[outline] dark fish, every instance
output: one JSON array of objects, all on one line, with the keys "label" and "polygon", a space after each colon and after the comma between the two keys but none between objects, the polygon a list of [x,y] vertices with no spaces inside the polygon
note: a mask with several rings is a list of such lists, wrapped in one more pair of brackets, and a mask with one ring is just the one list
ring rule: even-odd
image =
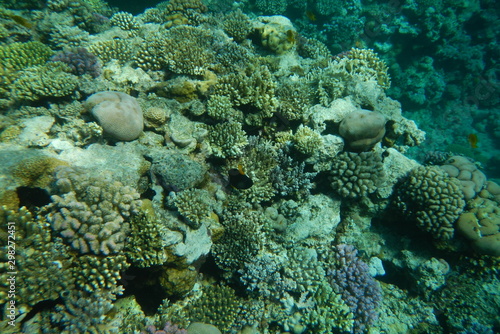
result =
[{"label": "dark fish", "polygon": [[476,134],[469,134],[468,137],[468,141],[472,149],[478,148],[477,143],[478,145],[478,138]]},{"label": "dark fish", "polygon": [[231,186],[237,189],[249,189],[253,184],[253,182],[251,178],[247,175],[244,172],[241,165],[239,165],[238,168],[234,168],[229,170],[228,172],[229,178],[229,182]]},{"label": "dark fish", "polygon": [[317,20],[317,18],[314,12],[313,12],[309,10],[308,9],[305,13],[308,19],[313,22]]}]

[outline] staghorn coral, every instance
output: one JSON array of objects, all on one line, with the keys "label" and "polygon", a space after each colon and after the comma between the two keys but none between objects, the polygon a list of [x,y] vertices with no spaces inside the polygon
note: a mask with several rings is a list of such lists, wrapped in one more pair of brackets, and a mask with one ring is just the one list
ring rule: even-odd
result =
[{"label": "staghorn coral", "polygon": [[277,15],[283,14],[285,11],[287,7],[287,1],[285,0],[256,0],[256,5],[258,9],[262,11],[266,14]]},{"label": "staghorn coral", "polygon": [[248,144],[242,152],[240,162],[246,172],[253,180],[253,185],[248,189],[242,189],[237,192],[237,197],[249,203],[259,203],[270,200],[275,195],[276,190],[273,186],[271,176],[272,178],[271,172],[278,164],[277,155],[277,151],[272,142],[261,137],[251,136],[248,140]]},{"label": "staghorn coral", "polygon": [[338,154],[333,163],[331,169],[331,187],[341,196],[347,198],[361,198],[376,191],[378,187],[385,177],[382,161],[382,157],[380,153],[372,152],[363,152],[358,154],[351,152],[343,152]]},{"label": "staghorn coral", "polygon": [[37,41],[32,41],[24,43],[18,42],[4,45],[0,45],[0,59],[2,59],[2,63],[0,65],[0,69],[7,71],[19,71],[29,67],[44,64],[54,52],[49,47],[42,43]]},{"label": "staghorn coral", "polygon": [[352,332],[358,334],[365,333],[367,329],[371,328],[378,318],[377,308],[382,300],[382,291],[378,282],[370,276],[368,265],[357,257],[357,251],[353,246],[342,244],[335,246],[332,261],[328,273],[330,280],[335,292],[340,293],[345,303],[349,306],[354,317],[354,323]]},{"label": "staghorn coral", "polygon": [[361,78],[364,81],[372,80],[376,81],[379,86],[384,89],[388,89],[390,86],[390,77],[388,73],[388,67],[378,56],[372,49],[363,49],[353,48],[345,53],[338,55],[335,60],[340,65],[353,77]]},{"label": "staghorn coral", "polygon": [[271,172],[271,179],[274,187],[281,196],[286,197],[290,197],[300,199],[306,198],[314,187],[314,184],[311,180],[318,174],[314,172],[304,172],[305,162],[299,162],[295,160],[283,150],[278,151],[278,165]]},{"label": "staghorn coral", "polygon": [[135,51],[133,47],[128,40],[121,39],[114,39],[110,40],[100,41],[90,45],[89,49],[91,53],[97,55],[102,62],[106,63],[113,59],[115,59],[123,63],[128,61],[132,59],[135,55]]},{"label": "staghorn coral", "polygon": [[[116,292],[99,290],[90,293],[80,290],[71,290],[67,291],[63,299],[63,304],[59,304],[55,306],[54,311],[50,312],[46,315],[49,319],[53,329],[58,328],[59,332],[76,333],[103,333],[107,334],[118,333],[118,330],[120,322],[120,318],[113,318],[113,314],[111,311],[113,307],[113,302],[116,298]],[[53,330],[47,333],[55,333]]]},{"label": "staghorn coral", "polygon": [[276,110],[278,105],[278,101],[275,95],[277,84],[274,80],[272,73],[266,65],[251,65],[246,68],[244,72],[240,71],[219,77],[217,82],[211,89],[211,93],[223,96],[228,96],[231,102],[234,107],[244,106],[248,105],[256,108],[258,112],[246,116],[245,122],[257,126],[262,124],[262,119],[271,117]]},{"label": "staghorn coral", "polygon": [[[130,233],[125,245],[124,251],[130,263],[139,268],[144,268],[162,264],[166,262],[167,257],[161,237],[162,228],[154,214],[147,213],[148,210],[152,212],[152,209],[145,209],[144,205],[140,212],[132,218],[130,224]],[[143,202],[147,202],[145,199]]]},{"label": "staghorn coral", "polygon": [[136,30],[140,28],[140,24],[139,21],[130,13],[121,11],[116,13],[111,17],[110,22],[111,24],[120,28],[123,30],[130,31]]},{"label": "staghorn coral", "polygon": [[419,228],[432,234],[434,238],[444,240],[451,239],[454,233],[454,224],[464,209],[465,204],[464,197],[459,180],[449,176],[443,170],[436,166],[421,166],[412,170],[406,179],[397,187],[396,194],[396,205],[403,214],[410,219],[415,220]]},{"label": "staghorn coral", "polygon": [[318,334],[326,334],[339,331],[352,333],[354,325],[353,314],[348,306],[342,298],[341,294],[335,292],[329,284],[323,282],[318,288],[313,296],[315,303],[314,307],[305,315],[308,328]]},{"label": "staghorn coral", "polygon": [[173,202],[177,208],[187,225],[194,229],[198,229],[202,224],[205,221],[209,219],[215,205],[215,200],[212,198],[207,190],[202,189],[190,188],[177,193],[172,192],[169,196],[173,197]]},{"label": "staghorn coral", "polygon": [[320,134],[309,127],[301,124],[292,138],[292,140],[295,149],[301,153],[310,156],[318,153],[322,149],[323,145],[323,139]]},{"label": "staghorn coral", "polygon": [[72,48],[81,47],[89,42],[90,36],[87,31],[83,30],[76,26],[69,26],[57,24],[49,31],[49,38],[50,44],[56,48],[61,49],[67,47],[74,47]]},{"label": "staghorn coral", "polygon": [[212,68],[215,61],[215,54],[211,47],[214,43],[214,37],[210,31],[201,28],[184,25],[170,28],[163,36],[161,51],[161,62],[170,70],[176,73],[182,74],[199,75],[203,75],[208,70]]},{"label": "staghorn coral", "polygon": [[135,214],[140,206],[139,194],[132,188],[124,186],[119,181],[111,181],[104,176],[91,176],[89,172],[80,174],[71,168],[62,168],[56,172],[55,192],[59,195],[53,195],[48,219],[53,229],[58,232],[71,247],[82,254],[90,253],[107,255],[117,253],[123,249],[126,236],[129,229],[128,219]]},{"label": "staghorn coral", "polygon": [[58,62],[50,62],[44,65],[31,67],[19,73],[19,77],[14,81],[12,89],[12,95],[15,100],[20,101],[36,101],[45,98],[52,98],[65,97],[73,94],[77,87],[78,79],[75,75],[71,74],[71,69],[65,64]]},{"label": "staghorn coral", "polygon": [[233,109],[231,101],[228,96],[212,94],[207,102],[207,114],[217,120],[227,120],[232,121],[241,122],[243,118],[243,113],[239,110]]}]

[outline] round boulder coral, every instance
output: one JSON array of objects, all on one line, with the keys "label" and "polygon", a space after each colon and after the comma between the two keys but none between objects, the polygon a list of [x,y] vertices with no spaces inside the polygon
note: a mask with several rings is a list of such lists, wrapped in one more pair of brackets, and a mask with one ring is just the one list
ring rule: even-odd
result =
[{"label": "round boulder coral", "polygon": [[445,164],[440,167],[447,172],[450,176],[455,177],[460,180],[465,197],[468,201],[473,198],[484,188],[486,181],[486,176],[480,171],[475,163],[463,156],[452,156],[443,163]]},{"label": "round boulder coral", "polygon": [[348,114],[341,122],[339,128],[339,133],[344,139],[348,148],[354,151],[366,151],[370,149],[384,137],[385,131],[386,118],[381,113],[373,112],[367,110],[359,109]]},{"label": "round boulder coral", "polygon": [[92,112],[93,116],[96,118],[106,134],[117,140],[124,141],[130,141],[138,138],[143,130],[143,114],[140,106],[135,98],[125,93],[112,91],[106,92],[99,92],[88,97],[84,104],[86,109]]},{"label": "round boulder coral", "polygon": [[464,209],[465,204],[464,197],[459,180],[449,176],[437,166],[421,166],[414,169],[406,180],[402,183],[397,191],[396,204],[400,210],[406,217],[410,217],[415,220],[419,228],[432,234],[435,238],[443,240],[452,239],[454,232],[454,224]]}]

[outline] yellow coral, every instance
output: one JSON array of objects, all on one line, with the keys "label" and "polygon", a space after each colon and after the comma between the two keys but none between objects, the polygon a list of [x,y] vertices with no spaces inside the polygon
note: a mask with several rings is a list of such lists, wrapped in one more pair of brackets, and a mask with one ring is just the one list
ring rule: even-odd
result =
[{"label": "yellow coral", "polygon": [[68,166],[67,162],[52,157],[44,156],[38,156],[25,159],[19,162],[17,166],[12,170],[12,175],[20,181],[24,186],[37,187],[47,187],[52,179],[52,175],[55,169],[60,166]]}]

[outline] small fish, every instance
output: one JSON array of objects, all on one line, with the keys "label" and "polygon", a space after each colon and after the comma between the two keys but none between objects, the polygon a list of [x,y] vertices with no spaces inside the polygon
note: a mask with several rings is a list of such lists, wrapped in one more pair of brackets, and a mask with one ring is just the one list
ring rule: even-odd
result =
[{"label": "small fish", "polygon": [[469,134],[468,137],[468,141],[473,149],[474,149],[478,148],[477,144],[478,142],[478,138],[476,134]]},{"label": "small fish", "polygon": [[251,178],[247,175],[245,173],[241,164],[239,164],[237,168],[230,169],[228,172],[229,178],[229,182],[232,187],[236,189],[249,189],[253,184],[253,182]]},{"label": "small fish", "polygon": [[287,38],[288,42],[292,43],[296,43],[297,32],[294,31],[290,29],[286,31]]},{"label": "small fish", "polygon": [[14,15],[10,15],[10,18],[18,24],[25,27],[26,28],[31,29],[33,26],[31,22],[27,19],[21,16],[12,14]]},{"label": "small fish", "polygon": [[313,22],[317,20],[317,18],[314,12],[313,12],[309,10],[308,9],[305,13],[308,19]]}]

